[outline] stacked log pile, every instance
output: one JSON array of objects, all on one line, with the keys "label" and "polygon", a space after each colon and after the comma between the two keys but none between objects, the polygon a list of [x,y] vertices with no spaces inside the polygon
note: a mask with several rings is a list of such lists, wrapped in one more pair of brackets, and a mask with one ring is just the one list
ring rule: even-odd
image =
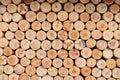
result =
[{"label": "stacked log pile", "polygon": [[0,80],[120,80],[120,0],[0,0]]}]

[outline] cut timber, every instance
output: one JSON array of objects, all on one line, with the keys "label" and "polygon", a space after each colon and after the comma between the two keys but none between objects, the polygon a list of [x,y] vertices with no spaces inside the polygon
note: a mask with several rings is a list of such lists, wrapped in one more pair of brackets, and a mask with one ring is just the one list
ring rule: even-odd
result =
[{"label": "cut timber", "polygon": [[87,4],[86,5],[86,12],[90,14],[94,12],[95,11],[95,7],[94,4],[90,3],[89,3]]},{"label": "cut timber", "polygon": [[92,75],[95,77],[100,77],[102,73],[101,69],[95,67],[95,68],[92,69]]},{"label": "cut timber", "polygon": [[90,48],[86,47],[85,48],[81,50],[81,56],[84,58],[89,58],[92,54],[92,50]]},{"label": "cut timber", "polygon": [[9,56],[13,54],[13,50],[9,47],[5,47],[3,50],[4,55]]},{"label": "cut timber", "polygon": [[26,20],[30,22],[32,22],[36,20],[36,13],[32,11],[28,11],[25,15]]},{"label": "cut timber", "polygon": [[66,58],[65,60],[64,58],[63,64],[65,68],[71,68],[73,65],[73,60],[70,58]]},{"label": "cut timber", "polygon": [[63,49],[59,50],[57,53],[59,54],[57,54],[59,58],[64,59],[66,59],[68,56],[68,51]]},{"label": "cut timber", "polygon": [[35,59],[34,57],[31,61],[31,64],[32,66],[37,67],[41,65],[41,60],[39,60],[39,59],[35,57]]},{"label": "cut timber", "polygon": [[57,70],[58,72],[57,68],[53,67],[49,67],[51,68],[48,68],[48,74],[51,76],[57,76]]},{"label": "cut timber", "polygon": [[90,17],[90,15],[86,12],[80,14],[80,19],[82,22],[86,22],[89,21]]},{"label": "cut timber", "polygon": [[70,32],[69,30],[68,36],[69,34],[69,39],[73,40],[77,40],[79,37],[79,32],[76,30],[71,30]]},{"label": "cut timber", "polygon": [[72,12],[74,8],[74,5],[70,2],[68,2],[64,4],[64,10],[67,12]]},{"label": "cut timber", "polygon": [[92,69],[87,66],[84,66],[81,70],[82,75],[85,76],[89,76],[90,75],[92,70],[90,70]]},{"label": "cut timber", "polygon": [[84,58],[80,57],[79,56],[76,60],[75,58],[75,64],[76,66],[81,68],[85,66],[86,64],[86,60]]},{"label": "cut timber", "polygon": [[69,57],[73,59],[75,59],[79,57],[80,55],[80,54],[79,50],[75,49],[71,49],[70,51],[69,49]]},{"label": "cut timber", "polygon": [[53,22],[56,21],[57,17],[56,13],[52,12],[49,12],[47,15],[47,19],[49,22]]},{"label": "cut timber", "polygon": [[98,4],[96,8],[99,13],[105,13],[106,12],[108,8],[106,4],[105,3],[101,3],[99,4]]},{"label": "cut timber", "polygon": [[18,5],[18,10],[17,8],[18,13],[22,14],[23,16],[28,10],[28,6],[26,4],[22,3]]},{"label": "cut timber", "polygon": [[45,68],[50,68],[52,63],[51,59],[49,58],[46,58],[42,59],[42,66]]},{"label": "cut timber", "polygon": [[62,25],[63,26],[61,21],[56,21],[58,20],[54,21],[52,25],[54,30],[56,31],[60,31],[62,29]]},{"label": "cut timber", "polygon": [[94,22],[98,22],[101,18],[101,17],[100,13],[96,12],[95,12],[91,14],[91,20]]},{"label": "cut timber", "polygon": [[44,50],[40,49],[38,51],[37,49],[36,55],[38,59],[42,59],[46,57],[46,52]]},{"label": "cut timber", "polygon": [[11,13],[15,13],[17,9],[17,6],[14,4],[9,4],[7,7],[8,12]]},{"label": "cut timber", "polygon": [[79,18],[79,14],[76,12],[71,12],[69,15],[69,20],[73,22],[76,22]]},{"label": "cut timber", "polygon": [[5,74],[9,74],[13,73],[13,66],[7,65],[5,67],[4,65],[4,70]]},{"label": "cut timber", "polygon": [[70,50],[73,49],[74,45],[73,41],[69,39],[68,39],[64,41],[63,45],[64,49]]},{"label": "cut timber", "polygon": [[114,57],[113,56],[113,51],[110,49],[107,49],[103,50],[103,57],[107,59]]},{"label": "cut timber", "polygon": [[74,6],[76,12],[81,13],[84,11],[85,11],[85,7],[84,4],[80,3],[75,4],[75,8]]},{"label": "cut timber", "polygon": [[16,74],[20,74],[24,73],[25,68],[20,64],[16,64],[18,65],[15,65],[14,70]]},{"label": "cut timber", "polygon": [[104,69],[106,67],[106,63],[105,60],[101,59],[97,61],[97,67],[101,69]]},{"label": "cut timber", "polygon": [[68,37],[68,35],[67,31],[63,30],[62,30],[58,32],[58,38],[61,40],[66,40]]},{"label": "cut timber", "polygon": [[87,58],[87,66],[91,67],[95,67],[97,61],[93,58],[89,58],[88,60]]},{"label": "cut timber", "polygon": [[19,58],[25,57],[24,56],[26,51],[24,50],[25,49],[19,48],[15,51],[15,55]]},{"label": "cut timber", "polygon": [[86,29],[87,30],[82,30],[80,33],[80,38],[84,40],[86,40],[90,38],[91,36],[91,35],[90,31]]},{"label": "cut timber", "polygon": [[41,5],[41,11],[47,13],[51,11],[51,7],[50,3],[46,2],[43,2]]},{"label": "cut timber", "polygon": [[46,14],[43,12],[38,12],[36,16],[38,21],[42,22],[46,20]]},{"label": "cut timber", "polygon": [[119,9],[120,9],[119,6],[120,5],[114,4],[113,3],[110,7],[110,11],[114,14],[118,13]]},{"label": "cut timber", "polygon": [[58,12],[61,11],[62,7],[60,3],[58,2],[56,2],[52,4],[52,9],[54,12]]},{"label": "cut timber", "polygon": [[53,49],[49,49],[51,50],[48,50],[47,54],[48,58],[52,59],[56,58],[59,53],[57,55],[57,51]]},{"label": "cut timber", "polygon": [[76,21],[74,24],[74,26],[75,30],[82,31],[85,27],[84,23],[81,21]]},{"label": "cut timber", "polygon": [[63,28],[65,31],[69,31],[73,29],[73,22],[68,20],[66,21],[64,21],[63,24]]},{"label": "cut timber", "polygon": [[39,2],[35,1],[34,1],[30,3],[30,9],[33,11],[38,11],[40,8],[40,6]]},{"label": "cut timber", "polygon": [[[61,49],[63,45],[61,40],[56,39],[54,40],[53,40],[52,44],[52,48],[56,50],[57,50]],[[60,45],[57,45],[58,44]]]},{"label": "cut timber", "polygon": [[69,69],[69,74],[72,76],[78,76],[80,73],[80,69],[78,67],[74,66]]},{"label": "cut timber", "polygon": [[56,58],[52,61],[54,62],[52,63],[55,68],[59,68],[62,67],[62,63],[63,64],[61,59],[60,58]]},{"label": "cut timber", "polygon": [[37,31],[41,29],[41,23],[38,21],[34,21],[33,23],[32,21],[31,28],[36,31]]},{"label": "cut timber", "polygon": [[65,11],[60,11],[60,13],[59,11],[57,15],[58,19],[58,20],[62,21],[66,21],[68,18],[68,13]]},{"label": "cut timber", "polygon": [[26,58],[28,57],[23,57],[22,59],[21,57],[20,64],[23,66],[28,66],[30,63],[30,59]]},{"label": "cut timber", "polygon": [[107,42],[104,40],[98,40],[96,44],[97,48],[101,50],[103,50],[107,48]]},{"label": "cut timber", "polygon": [[116,61],[113,59],[108,59],[107,58],[106,63],[107,68],[112,69],[114,69],[116,66]]},{"label": "cut timber", "polygon": [[69,73],[67,68],[61,67],[60,67],[58,71],[59,75],[63,77],[68,76],[68,72]]},{"label": "cut timber", "polygon": [[8,57],[7,60],[8,64],[14,66],[12,65],[16,65],[17,64],[19,60],[17,56],[13,55],[12,55]]},{"label": "cut timber", "polygon": [[25,71],[27,75],[31,76],[35,74],[36,70],[34,66],[30,65],[26,67]]}]

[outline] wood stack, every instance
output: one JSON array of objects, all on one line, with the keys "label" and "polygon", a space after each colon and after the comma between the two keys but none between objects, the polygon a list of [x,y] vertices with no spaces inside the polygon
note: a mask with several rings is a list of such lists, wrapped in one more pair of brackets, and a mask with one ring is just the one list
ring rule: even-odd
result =
[{"label": "wood stack", "polygon": [[120,0],[0,0],[0,80],[120,80],[120,23]]}]

